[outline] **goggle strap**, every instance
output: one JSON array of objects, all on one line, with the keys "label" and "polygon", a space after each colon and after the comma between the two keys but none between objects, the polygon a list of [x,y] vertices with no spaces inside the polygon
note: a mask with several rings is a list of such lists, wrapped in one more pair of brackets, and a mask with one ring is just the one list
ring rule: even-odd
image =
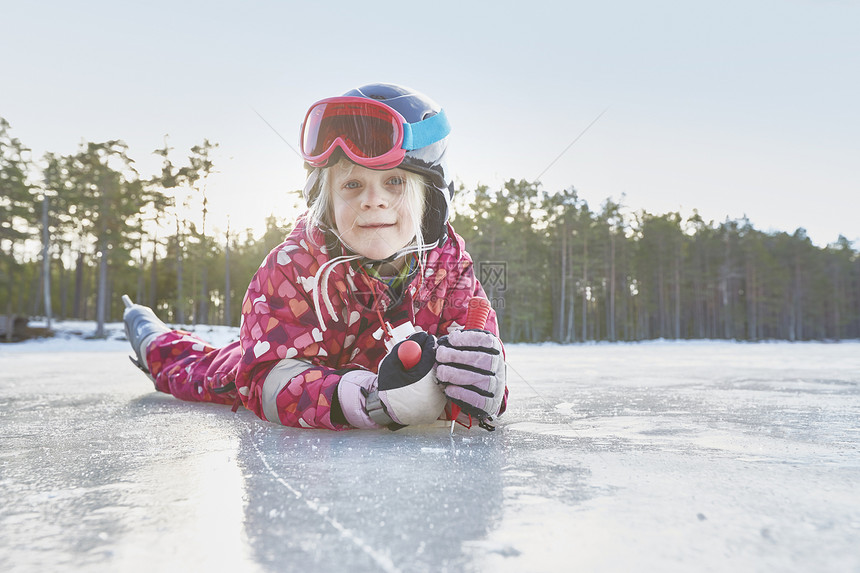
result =
[{"label": "goggle strap", "polygon": [[437,142],[446,137],[451,132],[451,127],[444,110],[440,110],[437,114],[416,123],[404,123],[404,132],[403,141],[401,148],[407,150],[414,150],[422,148]]}]

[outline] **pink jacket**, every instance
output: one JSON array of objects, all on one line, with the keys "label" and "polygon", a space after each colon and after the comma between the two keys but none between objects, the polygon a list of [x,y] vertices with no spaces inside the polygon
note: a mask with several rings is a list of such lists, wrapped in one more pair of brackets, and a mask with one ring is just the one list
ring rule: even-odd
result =
[{"label": "pink jacket", "polygon": [[[394,327],[407,322],[433,335],[442,336],[452,327],[464,325],[467,301],[474,296],[487,297],[474,274],[473,263],[461,239],[449,225],[446,244],[429,251],[424,271],[407,285],[400,300],[393,301],[385,295],[382,283],[344,263],[334,266],[327,280],[318,286],[314,280],[320,268],[332,259],[324,246],[324,237],[318,229],[308,230],[301,219],[286,241],[271,251],[251,281],[243,302],[240,336],[241,356],[235,375],[235,384],[242,403],[263,419],[291,426],[343,429],[331,420],[331,406],[341,374],[349,369],[364,368],[375,372],[386,353],[380,316]],[[485,329],[497,334],[496,313],[492,310]]]}]

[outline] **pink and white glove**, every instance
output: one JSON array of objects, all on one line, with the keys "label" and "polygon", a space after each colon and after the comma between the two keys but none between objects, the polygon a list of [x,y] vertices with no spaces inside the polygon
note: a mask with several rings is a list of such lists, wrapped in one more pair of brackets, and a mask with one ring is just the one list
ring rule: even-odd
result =
[{"label": "pink and white glove", "polygon": [[447,399],[437,382],[434,374],[435,358],[435,337],[422,331],[409,337],[421,347],[421,357],[417,364],[409,369],[405,368],[398,355],[399,343],[385,356],[380,364],[378,375],[366,370],[353,370],[343,375],[338,385],[338,397],[344,416],[349,424],[357,428],[368,429],[387,427],[394,430],[409,425],[427,424],[437,420],[444,410]]},{"label": "pink and white glove", "polygon": [[505,392],[506,370],[501,343],[498,337],[488,331],[473,329],[453,331],[439,339],[436,351],[436,377],[446,396],[466,413],[475,416],[480,420],[491,419],[499,413]]}]

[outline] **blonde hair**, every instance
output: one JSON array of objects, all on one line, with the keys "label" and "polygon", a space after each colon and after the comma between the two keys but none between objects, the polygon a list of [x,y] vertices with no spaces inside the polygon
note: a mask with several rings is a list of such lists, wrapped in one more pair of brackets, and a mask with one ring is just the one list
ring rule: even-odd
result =
[{"label": "blonde hair", "polygon": [[[331,232],[346,246],[339,234],[334,219],[333,214],[331,180],[331,170],[336,169],[346,171],[346,176],[356,166],[345,158],[339,161],[319,170],[317,185],[318,192],[311,202],[305,218],[308,227]],[[414,241],[400,249],[398,253],[404,251],[424,253],[431,246],[425,245],[422,229],[422,224],[426,203],[426,196],[428,184],[424,177],[418,174],[401,169],[404,175],[404,190],[399,200],[405,202],[406,211],[415,233]]]}]

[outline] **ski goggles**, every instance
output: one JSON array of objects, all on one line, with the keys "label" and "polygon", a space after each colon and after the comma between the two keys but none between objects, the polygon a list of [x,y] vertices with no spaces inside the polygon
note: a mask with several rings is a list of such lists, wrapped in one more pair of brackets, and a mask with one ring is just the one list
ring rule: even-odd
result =
[{"label": "ski goggles", "polygon": [[450,126],[443,110],[433,116],[418,122],[410,123],[397,111],[385,104],[376,100],[360,97],[344,96],[324,99],[312,105],[307,113],[301,128],[300,146],[303,159],[312,167],[324,167],[333,153],[339,148],[353,163],[373,169],[390,169],[400,165],[408,151],[422,148],[439,141],[450,133]]}]

